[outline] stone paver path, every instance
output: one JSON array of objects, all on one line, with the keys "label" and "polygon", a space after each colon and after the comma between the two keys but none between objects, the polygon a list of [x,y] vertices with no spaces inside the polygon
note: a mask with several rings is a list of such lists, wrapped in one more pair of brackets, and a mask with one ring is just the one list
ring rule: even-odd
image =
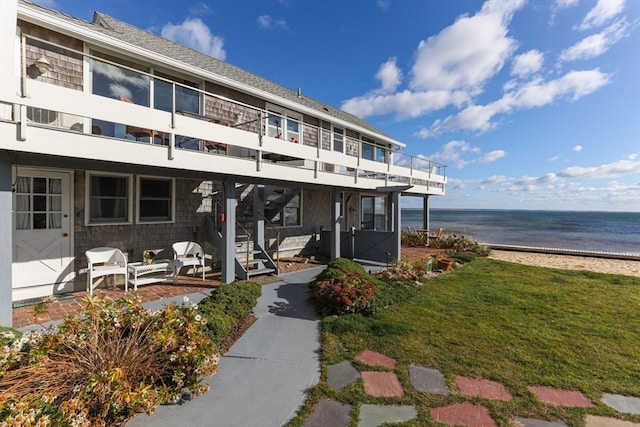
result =
[{"label": "stone paver path", "polygon": [[376,397],[404,397],[404,391],[395,373],[391,372],[365,371],[361,373],[365,391],[368,395]]},{"label": "stone paver path", "polygon": [[347,361],[340,362],[340,363],[328,366],[327,371],[327,382],[330,388],[336,391],[340,391],[345,387],[351,384],[361,377],[359,371],[354,368],[351,362]]},{"label": "stone paver path", "polygon": [[360,411],[358,427],[376,427],[384,423],[397,423],[409,421],[417,417],[418,413],[415,406],[401,406],[379,405],[365,404],[361,406]]},{"label": "stone paver path", "polygon": [[567,427],[566,423],[558,421],[556,422],[552,422],[541,420],[536,419],[524,418],[517,417],[516,420],[522,427]]},{"label": "stone paver path", "polygon": [[619,412],[633,414],[640,414],[640,398],[633,397],[620,395],[612,394],[605,393],[601,399],[603,403],[604,403]]},{"label": "stone paver path", "polygon": [[586,420],[586,427],[636,427],[640,426],[640,423],[635,423],[628,421],[611,418],[589,415],[587,415]]},{"label": "stone paver path", "polygon": [[511,395],[501,383],[496,382],[484,379],[479,379],[461,376],[457,376],[455,380],[459,391],[464,395],[469,396],[478,396],[487,399],[510,401],[514,398]]},{"label": "stone paver path", "polygon": [[[365,394],[376,397],[393,397],[400,398],[404,396],[404,390],[395,372],[389,371],[359,371],[347,360],[327,367],[327,382],[330,388],[336,391],[340,391],[362,377]],[[430,414],[434,421],[453,426],[482,427],[493,427],[497,425],[485,406],[464,402],[430,409]],[[416,406],[380,405],[364,404],[360,407],[358,427],[374,427],[384,423],[393,423],[406,422],[418,417]],[[513,397],[503,384],[486,379],[457,376],[455,382],[457,389],[464,396],[495,400],[512,401]],[[305,423],[304,427],[345,426],[349,423],[352,406],[328,399],[322,399]],[[527,388],[542,403],[557,406],[589,408],[596,406],[585,395],[576,390],[567,390],[541,386],[531,386]],[[410,382],[414,389],[420,392],[447,395],[448,389],[445,378],[441,372],[435,369],[417,365],[409,365]],[[640,414],[640,398],[611,394],[604,394],[601,399],[603,403],[621,413]],[[356,360],[368,365],[394,370],[397,364],[396,360],[371,350],[364,350],[356,355]],[[612,418],[586,415],[586,427],[640,427],[640,423],[636,423]],[[564,421],[549,421],[530,418],[517,417],[512,420],[514,424],[524,427],[568,427]]]},{"label": "stone paver path", "polygon": [[395,369],[397,362],[393,359],[382,354],[369,350],[365,350],[356,355],[355,359],[370,366],[378,366],[385,367],[391,369]]},{"label": "stone paver path", "polygon": [[346,427],[350,422],[351,405],[345,404],[329,399],[322,399],[308,418],[303,425],[303,427]]},{"label": "stone paver path", "polygon": [[477,427],[495,427],[496,423],[490,416],[489,410],[486,407],[469,403],[460,403],[442,407],[431,409],[431,416],[434,421],[458,426]]},{"label": "stone paver path", "polygon": [[410,365],[409,368],[410,380],[412,385],[417,391],[438,394],[447,395],[448,391],[445,379],[441,372],[435,369],[423,367],[422,366]]},{"label": "stone paver path", "polygon": [[563,390],[550,387],[530,386],[528,388],[536,397],[540,402],[556,406],[579,407],[593,407],[595,406],[585,395],[578,391],[574,390]]}]

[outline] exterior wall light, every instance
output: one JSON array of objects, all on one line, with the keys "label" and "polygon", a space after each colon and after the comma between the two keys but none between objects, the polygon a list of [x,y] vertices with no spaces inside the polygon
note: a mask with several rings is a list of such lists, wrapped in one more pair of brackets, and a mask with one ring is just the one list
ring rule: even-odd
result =
[{"label": "exterior wall light", "polygon": [[52,66],[44,56],[41,56],[40,58],[36,60],[35,64],[41,75],[53,70]]}]

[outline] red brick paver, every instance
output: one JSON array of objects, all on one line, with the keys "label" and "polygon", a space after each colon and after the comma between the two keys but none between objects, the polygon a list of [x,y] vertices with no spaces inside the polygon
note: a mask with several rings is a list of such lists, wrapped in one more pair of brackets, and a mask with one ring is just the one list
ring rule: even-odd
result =
[{"label": "red brick paver", "polygon": [[357,354],[355,358],[359,361],[371,366],[379,366],[386,367],[390,369],[395,369],[396,364],[396,360],[379,353],[369,350],[365,350]]},{"label": "red brick paver", "polygon": [[[35,306],[20,307],[12,310],[14,328],[21,328],[37,324],[41,324],[62,319],[67,315],[76,315],[82,311],[84,297],[89,293],[85,291],[73,293],[74,298],[44,303],[44,312],[35,315]],[[137,293],[143,303],[182,295],[210,290],[220,284],[220,280],[204,280],[186,276],[180,276],[177,286],[170,281],[146,285],[138,287]],[[118,287],[100,288],[94,290],[94,295],[104,295],[114,299],[128,295],[134,296],[131,289],[126,295],[122,286]]]},{"label": "red brick paver", "polygon": [[490,416],[489,410],[486,407],[469,403],[460,403],[442,407],[431,409],[431,416],[434,421],[451,425],[474,427],[496,427],[496,423]]},{"label": "red brick paver", "polygon": [[455,380],[458,388],[461,393],[467,396],[478,396],[487,399],[510,401],[514,399],[506,389],[503,384],[485,379],[478,379],[461,376],[457,376]]},{"label": "red brick paver", "polygon": [[363,381],[365,391],[368,395],[376,397],[404,397],[404,391],[395,373],[391,372],[363,371],[361,374]]},{"label": "red brick paver", "polygon": [[550,387],[534,386],[527,387],[536,397],[540,401],[544,403],[556,406],[577,407],[594,407],[595,405],[584,395],[580,392],[575,390],[564,390]]}]

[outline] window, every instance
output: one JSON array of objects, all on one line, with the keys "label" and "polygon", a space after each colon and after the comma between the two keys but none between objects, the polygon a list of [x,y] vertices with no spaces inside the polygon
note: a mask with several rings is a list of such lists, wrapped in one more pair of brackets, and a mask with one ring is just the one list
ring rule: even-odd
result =
[{"label": "window", "polygon": [[336,152],[344,153],[344,137],[345,133],[344,129],[335,127],[333,129],[332,137],[332,141],[333,151],[338,151]]},{"label": "window", "polygon": [[374,140],[362,136],[362,158],[379,162],[386,162],[386,151],[384,147],[377,145]]},{"label": "window", "polygon": [[167,80],[158,79],[154,79],[154,108],[164,111],[172,111],[173,105],[173,84],[169,81],[174,81],[181,84],[175,86],[176,94],[176,110],[190,112],[200,114],[200,96],[199,92],[188,87],[198,88],[198,84],[194,82],[167,75],[159,72],[155,72],[156,77],[157,76]]},{"label": "window", "polygon": [[174,218],[174,195],[175,181],[172,179],[160,178],[138,177],[138,222],[172,222]]},{"label": "window", "polygon": [[[300,191],[293,197],[291,199],[270,221],[272,225],[287,226],[299,226],[302,224],[301,213],[301,196],[302,192]],[[277,204],[279,199],[286,196],[287,192],[291,192],[291,189],[279,189],[274,191],[266,197],[265,204],[273,203]]]},{"label": "window", "polygon": [[382,196],[362,196],[361,201],[361,229],[366,230],[378,230],[382,231],[386,230],[386,215],[387,211],[386,206],[386,197]]},{"label": "window", "polygon": [[16,183],[15,191],[16,193],[16,230],[22,230],[51,229],[58,229],[62,228],[62,180],[57,178],[18,176]]},{"label": "window", "polygon": [[88,195],[86,205],[86,212],[88,212],[87,225],[94,224],[116,224],[131,223],[131,209],[130,198],[131,190],[130,186],[131,180],[129,176],[125,175],[102,174],[96,173],[88,173],[87,180]]},{"label": "window", "polygon": [[267,136],[282,139],[296,143],[301,143],[301,117],[294,113],[282,110],[272,109],[268,109],[267,132]]}]

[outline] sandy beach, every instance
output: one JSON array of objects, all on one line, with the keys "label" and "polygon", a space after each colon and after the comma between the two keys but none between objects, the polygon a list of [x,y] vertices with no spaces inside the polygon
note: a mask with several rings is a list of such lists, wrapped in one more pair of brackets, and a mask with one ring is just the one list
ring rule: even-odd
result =
[{"label": "sandy beach", "polygon": [[594,257],[535,253],[527,252],[496,250],[492,250],[489,258],[506,261],[515,262],[527,265],[576,270],[584,270],[612,274],[617,274],[640,277],[640,261],[611,259]]}]

